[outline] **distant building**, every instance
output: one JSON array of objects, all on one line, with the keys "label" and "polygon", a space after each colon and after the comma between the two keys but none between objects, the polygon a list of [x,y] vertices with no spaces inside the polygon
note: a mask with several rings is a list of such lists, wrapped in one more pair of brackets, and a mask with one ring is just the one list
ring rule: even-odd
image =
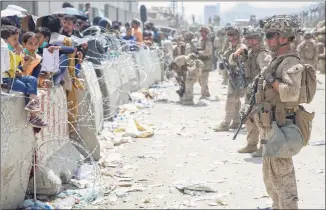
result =
[{"label": "distant building", "polygon": [[247,26],[250,25],[250,19],[236,19],[235,21],[235,25],[241,27]]},{"label": "distant building", "polygon": [[216,3],[216,15],[217,15],[221,17],[220,7],[220,3]]},{"label": "distant building", "polygon": [[205,25],[209,24],[209,18],[211,18],[212,22],[213,22],[215,14],[216,16],[217,14],[217,6],[215,5],[205,5],[204,8],[204,23]]},{"label": "distant building", "polygon": [[[139,10],[138,5],[138,1],[113,1],[109,2],[101,1],[88,1],[91,6],[90,17],[91,21],[95,16],[99,16],[106,17],[112,20],[112,21],[117,20],[124,22],[130,21],[133,18],[140,18]],[[43,16],[48,15],[59,10],[64,2],[70,2],[75,8],[80,10],[84,10],[86,1],[81,2],[79,1],[0,1],[0,6],[1,10],[5,9],[8,5],[13,4],[18,5],[26,9],[30,13],[37,16]]]}]

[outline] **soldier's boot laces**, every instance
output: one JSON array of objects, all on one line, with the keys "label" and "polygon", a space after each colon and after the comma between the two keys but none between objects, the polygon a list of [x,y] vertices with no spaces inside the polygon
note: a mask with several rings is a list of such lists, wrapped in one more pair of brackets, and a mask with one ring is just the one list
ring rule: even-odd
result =
[{"label": "soldier's boot laces", "polygon": [[238,153],[252,153],[256,151],[257,151],[257,146],[255,145],[247,145],[243,148],[238,150]]},{"label": "soldier's boot laces", "polygon": [[239,127],[240,123],[232,122],[230,126],[230,129],[237,129]]},{"label": "soldier's boot laces", "polygon": [[251,156],[254,157],[262,157],[262,147],[261,147],[253,153],[252,154]]},{"label": "soldier's boot laces", "polygon": [[229,124],[228,124],[224,122],[221,123],[215,128],[214,129],[215,132],[219,132],[228,131],[229,129]]}]

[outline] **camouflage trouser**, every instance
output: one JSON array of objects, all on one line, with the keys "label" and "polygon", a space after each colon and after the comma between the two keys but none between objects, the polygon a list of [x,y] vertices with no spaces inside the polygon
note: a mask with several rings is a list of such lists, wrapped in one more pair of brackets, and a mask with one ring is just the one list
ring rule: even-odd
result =
[{"label": "camouflage trouser", "polygon": [[297,190],[295,173],[292,158],[281,158],[267,157],[263,157],[263,177],[267,192],[273,202],[273,209],[298,209],[298,197]]},{"label": "camouflage trouser", "polygon": [[192,101],[193,100],[193,96],[194,84],[196,83],[196,79],[186,79],[185,84],[185,88],[184,99],[188,101]]},{"label": "camouflage trouser", "polygon": [[207,71],[202,71],[200,78],[199,76],[199,81],[198,81],[201,87],[201,95],[205,97],[210,97],[209,89],[208,87],[208,83],[209,71],[205,70]]},{"label": "camouflage trouser", "polygon": [[244,93],[243,90],[235,89],[234,90],[230,83],[228,83],[227,97],[225,106],[225,110],[226,114],[224,119],[224,123],[229,124],[230,124],[232,119],[233,123],[240,123],[240,115],[241,103],[240,98],[243,97]]},{"label": "camouflage trouser", "polygon": [[247,144],[250,145],[256,146],[258,144],[259,138],[259,130],[256,124],[255,118],[253,117],[252,117],[248,119],[245,124],[247,131]]},{"label": "camouflage trouser", "polygon": [[319,59],[317,65],[317,69],[315,70],[319,70],[321,74],[322,73],[325,74],[325,60]]}]

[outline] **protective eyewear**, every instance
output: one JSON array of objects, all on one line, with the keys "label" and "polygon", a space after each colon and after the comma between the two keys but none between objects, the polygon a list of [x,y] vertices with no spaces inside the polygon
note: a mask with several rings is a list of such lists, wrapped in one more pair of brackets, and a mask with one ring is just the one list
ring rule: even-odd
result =
[{"label": "protective eyewear", "polygon": [[278,34],[276,33],[266,33],[265,36],[266,39],[272,39]]}]

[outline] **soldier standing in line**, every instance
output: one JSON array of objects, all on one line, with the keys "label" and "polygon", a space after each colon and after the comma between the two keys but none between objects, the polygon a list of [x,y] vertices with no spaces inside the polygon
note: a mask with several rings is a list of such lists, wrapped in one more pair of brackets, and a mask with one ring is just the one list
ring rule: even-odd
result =
[{"label": "soldier standing in line", "polygon": [[201,38],[199,39],[198,46],[200,48],[197,48],[196,54],[198,54],[200,60],[204,63],[204,68],[203,66],[202,72],[199,78],[199,83],[201,87],[201,95],[200,99],[205,99],[210,96],[208,85],[209,71],[210,73],[212,66],[211,68],[212,62],[211,63],[212,53],[212,43],[209,39],[208,36],[209,32],[209,28],[204,26],[202,27],[201,27],[199,31],[201,34]]},{"label": "soldier standing in line", "polygon": [[303,60],[305,64],[311,64],[315,69],[317,65],[318,53],[316,45],[316,43],[313,39],[313,36],[311,32],[305,32],[303,38],[304,36],[304,40],[299,44],[297,48],[297,52],[299,53],[301,60]]},{"label": "soldier standing in line", "polygon": [[260,132],[261,144],[263,144],[263,176],[266,189],[273,202],[272,209],[298,209],[298,197],[295,173],[292,156],[298,153],[302,147],[304,133],[296,127],[301,123],[306,123],[307,127],[311,121],[298,122],[298,116],[303,112],[307,115],[309,113],[302,110],[304,108],[298,105],[304,100],[300,91],[302,84],[303,73],[307,70],[298,56],[297,52],[291,50],[290,43],[293,41],[299,27],[299,23],[296,18],[292,16],[278,15],[268,19],[264,27],[265,35],[269,49],[273,52],[273,59],[268,67],[261,74],[259,82],[256,100],[257,105],[263,105],[255,116]]},{"label": "soldier standing in line", "polygon": [[[271,57],[268,50],[266,48],[263,41],[264,33],[260,27],[255,29],[248,29],[244,35],[244,37],[249,48],[248,59],[245,64],[245,76],[247,84],[251,84],[256,76],[258,76],[261,72],[265,70],[271,61]],[[241,149],[237,151],[240,153],[253,153],[252,156],[255,157],[262,157],[262,146],[257,151],[257,147],[259,139],[259,131],[255,121],[254,117],[250,117],[245,123],[247,131],[247,145]],[[248,104],[248,99],[249,98],[245,97],[245,104]]]},{"label": "soldier standing in line", "polygon": [[321,30],[317,31],[317,38],[316,38],[318,42],[317,44],[318,54],[317,70],[321,71],[320,72],[320,73],[325,74],[325,41],[325,28],[324,26]]},{"label": "soldier standing in line", "polygon": [[[240,88],[241,84],[237,84],[246,81],[238,81],[235,88],[232,81],[232,85],[229,79],[228,84],[226,104],[225,105],[225,111],[226,113],[223,121],[214,129],[216,132],[227,131],[231,128],[232,129],[236,129],[240,124],[240,113],[241,103],[240,98],[244,96],[245,88]],[[234,75],[239,76],[239,70],[235,59],[244,54],[244,50],[248,48],[240,42],[240,37],[241,33],[239,28],[231,26],[226,28],[226,32],[228,37],[228,40],[231,44],[229,48],[224,52],[224,57],[229,58],[229,64],[230,70]],[[232,120],[232,125],[231,123]]]},{"label": "soldier standing in line", "polygon": [[179,93],[180,99],[180,104],[187,105],[194,105],[193,96],[194,85],[197,81],[198,77],[201,73],[202,69],[204,65],[198,58],[198,55],[191,53],[192,54],[178,56],[174,61],[171,66],[171,67],[178,75],[182,81],[178,83],[185,86],[184,87],[180,87],[180,90],[184,92],[180,95]]},{"label": "soldier standing in line", "polygon": [[196,50],[195,46],[193,42],[194,37],[195,37],[194,33],[190,32],[188,32],[185,36],[185,55],[187,55],[191,53],[194,53]]},{"label": "soldier standing in line", "polygon": [[295,36],[295,39],[294,40],[290,45],[292,51],[296,51],[298,46],[302,41],[302,38],[303,32],[300,28]]},{"label": "soldier standing in line", "polygon": [[[227,37],[225,37],[225,41],[224,41],[222,49],[219,53],[221,55],[225,55],[228,49],[232,48],[232,46],[231,41],[230,43]],[[228,83],[228,76],[227,71],[223,70],[221,70],[221,74],[223,78],[223,80],[221,84],[223,85],[227,85]]]},{"label": "soldier standing in line", "polygon": [[[223,54],[223,49],[226,42],[228,45],[224,30],[220,29],[221,30],[218,30],[216,38],[214,40],[214,46],[216,50],[214,53],[217,54]],[[227,83],[227,75],[226,71],[220,70],[219,69],[219,74],[222,75],[223,79],[222,85],[226,85]]]}]

